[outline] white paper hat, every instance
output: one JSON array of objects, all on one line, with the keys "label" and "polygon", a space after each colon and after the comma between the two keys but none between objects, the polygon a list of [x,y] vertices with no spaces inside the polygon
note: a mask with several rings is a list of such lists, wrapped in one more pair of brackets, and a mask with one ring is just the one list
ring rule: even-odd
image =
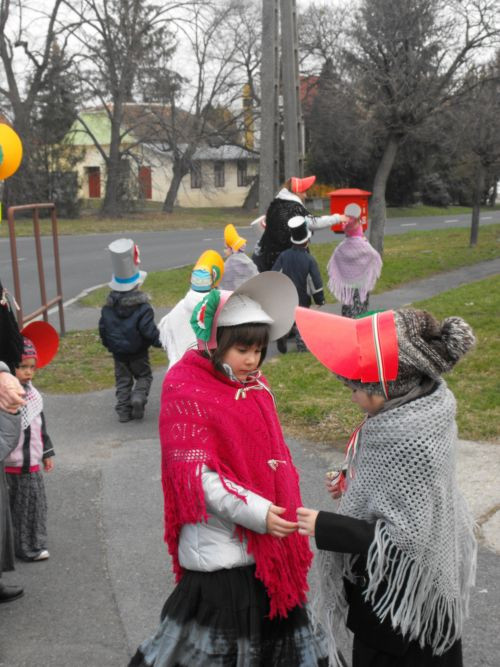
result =
[{"label": "white paper hat", "polygon": [[112,242],[108,247],[111,257],[113,272],[112,279],[108,286],[113,290],[118,291],[129,291],[138,285],[143,283],[147,275],[146,271],[140,271],[138,267],[140,263],[139,250],[137,246],[132,239],[121,238]]},{"label": "white paper hat", "polygon": [[358,204],[354,203],[350,203],[345,207],[344,211],[344,215],[357,219],[359,219],[362,211],[361,208]]},{"label": "white paper hat", "polygon": [[[218,326],[232,326],[239,324],[258,322],[268,323],[270,328],[269,335],[270,341],[275,340],[285,335],[291,328],[294,322],[294,315],[298,302],[298,294],[295,286],[291,280],[282,273],[274,271],[267,271],[254,276],[238,287],[234,292],[220,291],[220,297],[215,311],[212,315],[213,320],[207,327],[206,319],[203,326],[207,335],[202,341],[197,333],[198,347],[202,349],[214,349],[217,345],[216,335]],[[213,291],[194,309],[191,321],[196,334],[196,329],[193,323],[202,319],[201,313],[205,300],[214,298]]]}]

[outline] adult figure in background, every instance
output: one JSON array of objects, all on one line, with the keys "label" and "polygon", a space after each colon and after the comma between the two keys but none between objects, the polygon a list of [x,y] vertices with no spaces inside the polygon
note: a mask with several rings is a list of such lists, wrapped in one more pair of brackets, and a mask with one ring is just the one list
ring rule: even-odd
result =
[{"label": "adult figure in background", "polygon": [[327,271],[329,276],[328,287],[337,300],[341,303],[341,316],[354,318],[368,311],[369,303],[369,293],[374,287],[382,269],[382,260],[380,254],[371,245],[364,235],[360,218],[362,209],[355,202],[347,205],[344,211],[347,221],[344,225],[345,238],[335,249],[327,265]]},{"label": "adult figure in background", "polygon": [[294,217],[300,216],[305,217],[308,229],[312,232],[318,229],[323,229],[342,222],[347,222],[347,217],[337,214],[315,217],[311,215],[304,205],[307,190],[314,184],[316,177],[310,176],[305,178],[292,177],[286,181],[267,209],[265,223],[265,229],[252,258],[260,272],[271,270],[280,253],[292,246],[291,236],[288,221]]},{"label": "adult figure in background", "polygon": [[0,603],[9,602],[23,596],[23,587],[3,584],[1,572],[14,570],[14,563],[13,538],[8,494],[4,469],[4,460],[18,442],[21,428],[21,418],[19,411],[24,402],[24,391],[20,383],[10,372],[20,360],[23,347],[22,337],[19,332],[16,321],[12,313],[6,292],[0,282]]}]

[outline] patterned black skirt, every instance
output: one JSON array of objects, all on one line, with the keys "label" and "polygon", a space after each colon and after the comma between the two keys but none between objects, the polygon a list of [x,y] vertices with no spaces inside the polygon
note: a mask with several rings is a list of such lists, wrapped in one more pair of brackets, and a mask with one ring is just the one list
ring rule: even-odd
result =
[{"label": "patterned black skirt", "polygon": [[305,607],[296,607],[284,618],[269,619],[269,600],[263,584],[255,578],[255,565],[206,573],[187,571],[164,605],[161,615],[161,623],[155,635],[141,644],[128,667],[328,667],[326,644],[322,635],[312,629]]},{"label": "patterned black skirt", "polygon": [[7,482],[9,490],[10,504],[15,544],[15,554],[18,558],[29,561],[39,555],[41,551],[47,548],[47,503],[42,472],[33,472],[31,473],[13,474],[7,473]]}]

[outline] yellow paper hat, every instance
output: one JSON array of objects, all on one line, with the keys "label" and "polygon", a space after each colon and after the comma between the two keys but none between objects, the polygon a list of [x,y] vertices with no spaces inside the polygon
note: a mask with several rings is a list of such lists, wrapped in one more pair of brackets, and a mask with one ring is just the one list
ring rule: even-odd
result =
[{"label": "yellow paper hat", "polygon": [[214,287],[218,285],[222,278],[224,273],[224,260],[218,252],[212,249],[210,249],[205,251],[201,254],[193,268],[193,272],[199,270],[206,270],[213,276],[213,285]]},{"label": "yellow paper hat", "polygon": [[241,249],[246,243],[246,239],[240,237],[233,224],[228,224],[224,230],[224,238],[226,245],[230,248],[235,252]]}]

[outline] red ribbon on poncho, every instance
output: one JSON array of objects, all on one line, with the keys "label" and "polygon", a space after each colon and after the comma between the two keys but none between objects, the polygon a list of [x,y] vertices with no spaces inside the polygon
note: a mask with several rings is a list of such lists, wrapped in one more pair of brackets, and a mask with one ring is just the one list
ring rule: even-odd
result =
[{"label": "red ribbon on poncho", "polygon": [[[177,581],[183,576],[178,557],[179,534],[183,525],[208,519],[201,479],[203,464],[218,473],[228,491],[239,496],[230,483],[235,483],[286,509],[283,518],[296,522],[296,508],[302,505],[299,486],[299,478],[283,436],[272,396],[267,390],[255,388],[233,381],[215,370],[211,362],[198,351],[190,350],[167,374],[163,384],[159,425],[162,454],[162,479],[165,507],[165,536]],[[270,599],[270,618],[279,615],[285,618],[290,610],[306,601],[307,574],[313,557],[307,539],[296,532],[282,539],[260,534],[240,526],[236,528],[240,539],[246,538],[248,553],[252,554],[256,563],[256,576],[265,586]],[[236,400],[238,392],[245,385],[245,399]],[[274,470],[269,461],[280,461]]]}]

